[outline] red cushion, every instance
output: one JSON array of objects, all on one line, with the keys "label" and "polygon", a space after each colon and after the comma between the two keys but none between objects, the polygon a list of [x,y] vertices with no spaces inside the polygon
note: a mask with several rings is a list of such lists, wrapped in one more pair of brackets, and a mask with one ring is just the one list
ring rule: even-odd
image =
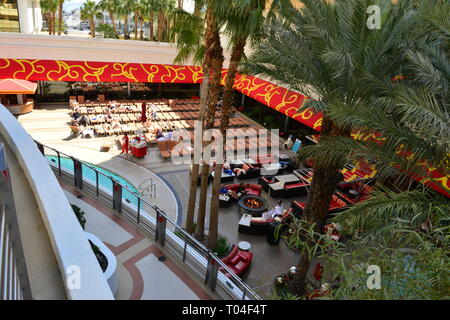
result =
[{"label": "red cushion", "polygon": [[304,187],[308,185],[309,184],[303,183],[298,183],[296,184],[292,184],[284,185],[284,188],[287,189],[295,188],[300,187]]},{"label": "red cushion", "polygon": [[247,262],[248,261],[248,257],[244,255],[243,256],[241,252],[237,255],[243,262]]},{"label": "red cushion", "polygon": [[260,190],[250,189],[246,189],[246,195],[253,195],[258,196],[262,193],[261,192]]},{"label": "red cushion", "polygon": [[241,259],[239,255],[235,255],[230,261],[229,263],[232,265],[236,265]]},{"label": "red cushion", "polygon": [[249,184],[249,185],[248,187],[252,189],[259,190],[263,189],[262,188],[262,186],[258,184]]}]

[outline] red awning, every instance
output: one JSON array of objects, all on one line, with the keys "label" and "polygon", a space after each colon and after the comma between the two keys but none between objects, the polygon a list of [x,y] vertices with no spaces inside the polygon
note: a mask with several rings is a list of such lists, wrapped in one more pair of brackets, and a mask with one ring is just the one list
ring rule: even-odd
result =
[{"label": "red awning", "polygon": [[4,80],[0,80],[0,94],[34,94],[36,90],[37,86],[37,84],[36,83],[25,80],[13,79],[2,79]]}]

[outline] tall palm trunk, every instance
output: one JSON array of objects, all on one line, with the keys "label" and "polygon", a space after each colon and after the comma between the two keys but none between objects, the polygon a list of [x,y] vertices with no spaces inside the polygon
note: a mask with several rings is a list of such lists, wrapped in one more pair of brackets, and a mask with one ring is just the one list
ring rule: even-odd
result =
[{"label": "tall palm trunk", "polygon": [[143,31],[144,24],[144,20],[142,16],[140,19],[140,33],[139,37],[141,41],[142,40],[144,39],[144,29]]},{"label": "tall palm trunk", "polygon": [[183,9],[183,2],[185,1],[181,0],[178,0],[178,9]]},{"label": "tall palm trunk", "polygon": [[139,18],[136,12],[135,11],[134,18],[134,40],[137,40],[138,38],[138,22]]},{"label": "tall palm trunk", "polygon": [[116,26],[116,23],[114,14],[112,10],[109,10],[108,12],[111,19],[112,25],[114,32],[115,38],[119,38],[118,37]]},{"label": "tall palm trunk", "polygon": [[149,33],[150,41],[153,41],[154,37],[154,13],[152,12],[150,12],[149,19]]},{"label": "tall palm trunk", "polygon": [[[336,165],[335,167],[323,166],[315,162],[313,166],[313,177],[310,189],[308,193],[304,214],[309,224],[315,224],[315,231],[320,234],[328,216],[329,204],[339,182],[339,174],[340,166]],[[292,279],[289,283],[289,289],[295,294],[299,296],[304,296],[306,289],[306,275],[310,265],[310,257],[302,253],[298,262],[297,271]],[[346,128],[337,127],[325,114],[322,121],[321,137],[332,136],[350,136],[350,130]],[[307,240],[305,244],[311,248],[316,244],[311,240]]]},{"label": "tall palm trunk", "polygon": [[163,41],[164,23],[164,14],[163,10],[161,10],[159,11],[158,20],[158,25],[157,29],[158,37],[158,41],[161,42]]},{"label": "tall palm trunk", "polygon": [[53,12],[51,15],[51,34],[54,35],[55,35],[55,31],[56,19],[56,12]]},{"label": "tall palm trunk", "polygon": [[62,24],[63,16],[62,18],[63,12],[63,6],[64,0],[59,0],[58,15],[58,35],[61,35],[62,29]]},{"label": "tall palm trunk", "polygon": [[124,18],[124,37],[125,39],[129,39],[129,20],[128,15],[125,15]]},{"label": "tall palm trunk", "polygon": [[[204,63],[204,70],[208,70],[204,74],[204,76],[209,78],[208,83],[209,90],[202,90],[203,98],[204,103],[206,98],[208,102],[202,105],[202,112],[207,112],[206,119],[206,128],[211,128],[214,124],[214,117],[215,109],[218,93],[218,89],[220,86],[220,75],[218,76],[221,70],[220,59],[222,59],[222,66],[223,64],[223,58],[222,49],[220,46],[220,39],[215,21],[211,4],[209,2],[206,17],[206,22],[205,45],[206,49]],[[199,209],[197,217],[197,223],[195,233],[198,238],[202,240],[204,236],[204,223],[206,206],[207,192],[207,180],[204,178],[209,170],[209,165],[202,167],[202,180]],[[208,141],[202,141],[202,145],[205,146]]]},{"label": "tall palm trunk", "polygon": [[92,38],[95,38],[96,34],[95,36],[95,21],[92,17],[89,21],[90,23],[91,34]]},{"label": "tall palm trunk", "polygon": [[231,116],[231,112],[233,107],[234,95],[234,90],[233,88],[239,64],[241,60],[244,53],[244,49],[246,44],[246,40],[241,40],[243,41],[238,42],[233,46],[231,55],[227,77],[225,85],[225,90],[223,96],[223,101],[221,119],[221,131],[223,135],[224,135],[229,125],[229,120]]},{"label": "tall palm trunk", "polygon": [[[219,30],[212,9],[207,19],[207,24],[209,24],[212,31],[212,45],[207,50],[211,50],[211,66],[212,66],[210,74],[210,87],[208,100],[207,127],[209,129],[214,127],[217,101],[220,93],[221,73],[223,66],[224,59],[222,46],[221,46]],[[216,155],[216,161],[214,179],[212,187],[210,208],[209,225],[208,241],[207,245],[211,250],[215,250],[217,246],[218,236],[218,213],[219,195],[221,175],[223,168],[223,155]]]},{"label": "tall palm trunk", "polygon": [[[197,191],[198,176],[200,167],[199,163],[201,159],[194,156],[194,161],[192,166],[191,179],[188,204],[188,208],[185,226],[186,231],[191,234],[194,233],[194,223],[195,207]],[[209,85],[209,77],[205,74],[208,74],[207,67],[204,63],[203,71],[205,75],[203,80],[201,85],[200,100],[200,111],[198,120],[199,120],[203,130],[203,125],[205,117],[208,97]],[[202,141],[202,135],[199,137],[195,137],[196,140],[193,142],[198,143]]]}]

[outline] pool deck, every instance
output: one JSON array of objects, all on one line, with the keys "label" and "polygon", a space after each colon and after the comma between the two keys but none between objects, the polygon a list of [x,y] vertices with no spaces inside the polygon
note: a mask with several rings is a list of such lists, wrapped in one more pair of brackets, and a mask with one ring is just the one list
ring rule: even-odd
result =
[{"label": "pool deck", "polygon": [[[179,225],[183,225],[188,201],[190,177],[188,165],[176,165],[169,161],[162,160],[154,146],[149,149],[149,153],[143,160],[120,155],[120,151],[115,145],[115,137],[102,137],[89,139],[75,138],[71,136],[70,129],[66,123],[70,121],[68,104],[53,104],[37,108],[32,113],[22,116],[18,119],[33,138],[42,143],[81,160],[97,165],[122,177],[135,186],[143,195],[144,200],[159,207],[174,221]],[[219,233],[227,238],[230,244],[245,240],[251,243],[254,256],[251,266],[243,279],[251,287],[263,297],[271,298],[270,285],[275,277],[297,263],[298,259],[298,254],[287,248],[282,240],[279,245],[273,246],[267,244],[265,236],[249,235],[238,233],[237,228],[240,217],[237,205],[233,205],[229,208],[219,210]],[[131,274],[125,272],[128,260],[132,259],[133,253],[143,255],[142,251],[153,252],[149,248],[156,245],[149,240],[144,238],[123,252],[118,253],[119,260],[125,263],[121,268],[122,280],[131,282]],[[156,194],[152,197],[145,194],[145,187],[150,181],[156,185]],[[125,285],[119,296],[124,299],[137,296],[130,294],[130,289]],[[99,152],[101,145],[105,142],[113,143],[113,148],[108,152]],[[137,269],[144,263],[155,263],[154,259],[135,260]],[[126,240],[128,236],[122,232],[117,232],[122,234],[118,239]],[[166,275],[167,269],[154,267],[160,272]],[[291,200],[283,200],[284,207],[288,208]],[[121,247],[123,243],[110,242],[105,238],[106,242]],[[245,180],[245,183],[254,183],[256,179]],[[274,199],[269,198],[271,207],[275,205]],[[141,276],[151,278],[152,274],[145,274]],[[156,298],[148,291],[148,297]],[[207,208],[211,205],[208,197]],[[125,221],[119,219],[121,223],[127,225]],[[208,218],[204,225],[208,226]],[[209,195],[211,190],[209,185],[208,189]],[[96,234],[95,229],[91,232]],[[98,235],[102,239],[102,234]]]}]

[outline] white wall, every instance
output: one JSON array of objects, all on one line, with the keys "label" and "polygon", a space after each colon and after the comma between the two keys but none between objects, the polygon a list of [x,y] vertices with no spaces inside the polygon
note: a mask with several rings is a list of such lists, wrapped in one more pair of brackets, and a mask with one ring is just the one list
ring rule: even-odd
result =
[{"label": "white wall", "polygon": [[[63,60],[86,61],[113,62],[143,63],[156,64],[172,64],[177,53],[176,45],[171,44],[146,41],[123,40],[111,39],[96,39],[73,36],[27,35],[29,34],[5,33],[0,33],[0,58],[33,59]],[[228,59],[229,55],[227,51],[225,53],[226,60],[224,66],[228,68]],[[188,66],[193,63],[187,62]]]},{"label": "white wall", "polygon": [[42,26],[42,17],[39,0],[18,0],[18,6],[20,25],[21,33],[30,34],[36,34],[41,30]]}]

